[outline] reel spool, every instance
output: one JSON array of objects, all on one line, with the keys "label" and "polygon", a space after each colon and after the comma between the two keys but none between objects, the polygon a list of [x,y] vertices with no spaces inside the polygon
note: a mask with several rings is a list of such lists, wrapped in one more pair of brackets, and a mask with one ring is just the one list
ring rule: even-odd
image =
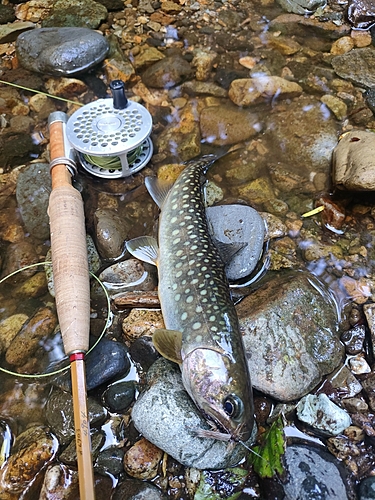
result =
[{"label": "reel spool", "polygon": [[121,80],[115,80],[110,83],[113,99],[100,99],[81,107],[69,119],[66,126],[67,137],[72,147],[76,150],[79,161],[85,170],[98,177],[109,179],[115,179],[129,176],[143,168],[151,159],[153,152],[153,146],[149,136],[152,129],[152,116],[145,107],[126,98],[124,84]]}]

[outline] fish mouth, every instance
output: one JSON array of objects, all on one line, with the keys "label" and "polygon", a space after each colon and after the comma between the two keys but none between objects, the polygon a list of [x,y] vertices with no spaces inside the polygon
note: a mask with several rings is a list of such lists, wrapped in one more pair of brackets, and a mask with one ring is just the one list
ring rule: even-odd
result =
[{"label": "fish mouth", "polygon": [[237,425],[233,432],[228,431],[223,425],[223,424],[211,415],[203,412],[205,416],[208,424],[213,428],[207,429],[198,428],[193,430],[194,434],[199,437],[205,438],[214,439],[225,442],[245,442],[249,439],[251,435],[250,431],[244,428],[246,423],[244,422]]}]

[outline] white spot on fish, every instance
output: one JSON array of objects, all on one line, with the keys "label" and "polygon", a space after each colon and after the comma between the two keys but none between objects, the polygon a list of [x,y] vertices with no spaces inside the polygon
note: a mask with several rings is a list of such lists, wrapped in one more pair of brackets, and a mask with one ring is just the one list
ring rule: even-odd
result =
[{"label": "white spot on fish", "polygon": [[177,303],[180,299],[181,295],[180,294],[176,294],[174,298]]},{"label": "white spot on fish", "polygon": [[199,322],[195,322],[192,326],[193,330],[197,330],[201,328],[202,324]]},{"label": "white spot on fish", "polygon": [[204,310],[203,309],[200,305],[198,305],[195,310],[197,314],[198,313],[200,313]]},{"label": "white spot on fish", "polygon": [[183,312],[181,315],[181,320],[184,321],[186,320],[188,316],[187,312]]},{"label": "white spot on fish", "polygon": [[193,302],[194,298],[193,296],[188,296],[186,299],[186,303],[190,303]]}]

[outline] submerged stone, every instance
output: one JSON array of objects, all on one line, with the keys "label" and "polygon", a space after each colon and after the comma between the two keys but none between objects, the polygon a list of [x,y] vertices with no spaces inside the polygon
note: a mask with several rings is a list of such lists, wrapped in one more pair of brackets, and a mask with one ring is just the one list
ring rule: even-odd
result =
[{"label": "submerged stone", "polygon": [[285,402],[300,398],[314,388],[321,380],[324,375],[333,371],[342,360],[344,348],[338,337],[338,322],[335,303],[322,284],[312,274],[300,272],[286,271],[265,281],[262,286],[244,299],[237,307],[237,311],[248,361],[253,387],[274,398]]},{"label": "submerged stone", "polygon": [[369,88],[373,88],[375,85],[375,48],[371,47],[352,49],[350,52],[337,56],[332,59],[332,66],[336,73],[342,78],[362,87]]},{"label": "submerged stone", "polygon": [[71,76],[88,70],[103,60],[107,54],[109,49],[108,43],[104,37],[95,31],[85,28],[77,28],[63,27],[61,28],[43,28],[30,31],[21,34],[18,38],[16,44],[16,48],[19,61],[22,66],[28,70],[55,76]]}]

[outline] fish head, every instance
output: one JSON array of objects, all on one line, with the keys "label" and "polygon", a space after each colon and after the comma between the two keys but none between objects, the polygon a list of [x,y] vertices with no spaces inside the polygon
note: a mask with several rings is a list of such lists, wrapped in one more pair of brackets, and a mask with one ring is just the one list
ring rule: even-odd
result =
[{"label": "fish head", "polygon": [[[186,355],[181,365],[183,383],[185,388],[199,409],[220,429],[225,431],[220,438],[220,432],[217,433],[216,439],[240,441],[247,441],[250,437],[253,427],[253,407],[251,385],[246,366],[244,371],[243,364],[234,361],[230,356],[216,350],[207,348],[197,348]],[[229,439],[224,437],[229,435]]]}]

